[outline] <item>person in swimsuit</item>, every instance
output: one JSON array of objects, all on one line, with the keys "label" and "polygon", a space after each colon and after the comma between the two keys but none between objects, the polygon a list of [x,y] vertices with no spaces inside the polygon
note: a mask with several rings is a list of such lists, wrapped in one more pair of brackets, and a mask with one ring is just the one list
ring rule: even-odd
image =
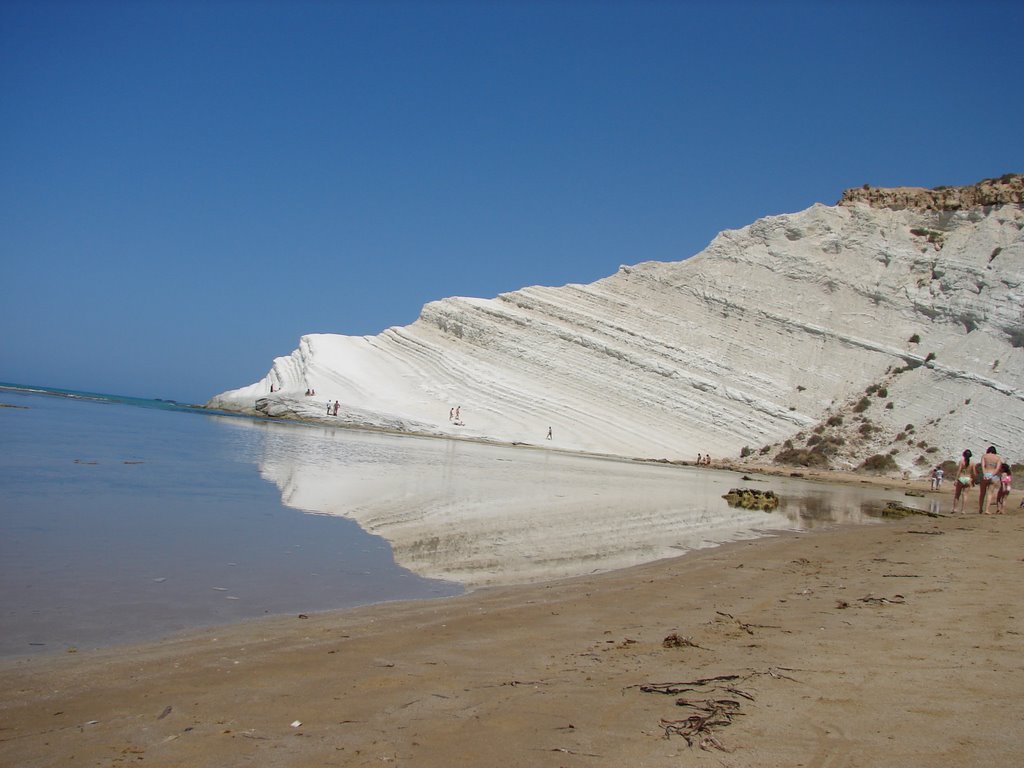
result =
[{"label": "person in swimsuit", "polygon": [[989,509],[993,500],[992,487],[998,485],[998,473],[1003,463],[994,446],[989,446],[979,463],[979,485],[980,489],[979,500],[979,513],[987,515],[991,513]]},{"label": "person in swimsuit", "polygon": [[1012,478],[1011,467],[1006,463],[1002,463],[999,474],[997,478],[999,485],[996,500],[996,514],[1003,514],[1005,501],[1011,491]]},{"label": "person in swimsuit", "polygon": [[958,464],[954,484],[953,514],[957,513],[957,502],[960,501],[960,512],[964,512],[964,507],[966,499],[965,492],[967,488],[974,485],[974,476],[972,458],[972,452],[968,449],[963,452],[961,460]]}]

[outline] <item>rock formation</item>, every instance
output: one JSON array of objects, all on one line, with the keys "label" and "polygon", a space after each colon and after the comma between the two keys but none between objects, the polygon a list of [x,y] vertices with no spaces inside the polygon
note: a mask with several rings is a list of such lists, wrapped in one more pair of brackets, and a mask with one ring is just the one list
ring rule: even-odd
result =
[{"label": "rock formation", "polygon": [[866,203],[872,207],[899,210],[909,209],[921,211],[954,211],[1011,204],[1020,205],[1024,202],[1024,174],[1007,174],[997,179],[987,179],[970,186],[945,186],[929,189],[910,187],[886,188],[875,188],[866,184],[862,187],[845,190],[838,204],[847,205],[858,202]]},{"label": "rock formation", "polygon": [[[212,407],[429,434],[461,436],[639,457],[693,460],[700,451],[721,458],[775,459],[853,469],[873,455],[891,455],[901,471],[920,471],[971,446],[977,453],[991,443],[1016,460],[1024,453],[1024,217],[1021,205],[1022,176],[1008,176],[969,187],[928,190],[849,190],[837,206],[816,205],[799,213],[764,218],[740,230],[722,232],[703,252],[683,261],[622,266],[616,274],[588,285],[526,288],[490,299],[451,298],[427,304],[416,323],[366,338],[324,334],[305,336],[293,354],[276,360],[263,381],[213,398]],[[339,417],[325,416],[327,398],[341,402]],[[302,396],[312,386],[318,398]]]}]

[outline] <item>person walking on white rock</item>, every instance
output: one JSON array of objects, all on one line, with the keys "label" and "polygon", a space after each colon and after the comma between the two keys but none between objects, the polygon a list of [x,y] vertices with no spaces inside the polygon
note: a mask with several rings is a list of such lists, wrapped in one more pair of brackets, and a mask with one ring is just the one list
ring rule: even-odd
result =
[{"label": "person walking on white rock", "polygon": [[552,427],[549,426],[546,437],[547,440],[552,440]]}]

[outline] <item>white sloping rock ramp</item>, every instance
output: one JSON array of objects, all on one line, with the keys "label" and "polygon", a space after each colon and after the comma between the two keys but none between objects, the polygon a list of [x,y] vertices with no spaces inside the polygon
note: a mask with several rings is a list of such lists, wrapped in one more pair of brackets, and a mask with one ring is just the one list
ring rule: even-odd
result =
[{"label": "white sloping rock ramp", "polygon": [[[889,403],[872,407],[872,419],[887,442],[906,423],[917,427],[911,444],[897,443],[901,465],[919,457],[915,441],[941,448],[941,459],[969,446],[1024,447],[1024,214],[1018,204],[956,212],[895,211],[854,203],[762,219],[745,228],[720,234],[703,252],[681,262],[644,262],[591,284],[526,288],[490,299],[450,298],[425,305],[417,322],[369,337],[316,334],[302,337],[298,350],[276,360],[262,381],[215,396],[209,407],[424,434],[451,435],[618,455],[691,460],[700,452],[736,457],[741,448],[776,443],[803,432],[857,398],[872,384],[885,383]],[[326,416],[326,401],[339,401],[339,416]],[[885,447],[865,444],[864,453]],[[449,418],[458,406],[460,421]]]}]

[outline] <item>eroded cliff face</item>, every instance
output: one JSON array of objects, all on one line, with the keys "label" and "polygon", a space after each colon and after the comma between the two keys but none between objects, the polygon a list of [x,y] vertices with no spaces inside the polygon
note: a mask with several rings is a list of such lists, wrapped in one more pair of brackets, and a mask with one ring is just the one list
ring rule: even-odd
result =
[{"label": "eroded cliff face", "polygon": [[[639,457],[693,460],[699,450],[717,459],[745,454],[762,461],[788,451],[813,452],[836,468],[854,468],[872,455],[891,455],[901,471],[920,471],[971,446],[977,452],[992,443],[1016,460],[1024,453],[1024,217],[1020,204],[996,204],[959,210],[880,207],[844,197],[844,204],[762,219],[740,230],[723,232],[702,252],[681,262],[637,264],[593,284],[527,288],[490,299],[452,298],[428,304],[415,324],[370,337],[306,336],[294,354],[277,360],[264,381],[213,398],[211,405],[251,411],[258,399],[264,413],[322,419],[323,399],[338,399],[343,407],[335,421],[427,433],[461,435]],[[318,391],[316,403],[301,395],[310,385]],[[448,418],[456,404],[462,407],[459,424]]]},{"label": "eroded cliff face", "polygon": [[1024,203],[1024,174],[1007,174],[997,179],[987,179],[973,185],[963,186],[946,186],[929,189],[910,187],[878,188],[867,185],[845,190],[838,204],[845,205],[860,202],[874,207],[898,210],[908,209],[922,211],[952,211]]}]

